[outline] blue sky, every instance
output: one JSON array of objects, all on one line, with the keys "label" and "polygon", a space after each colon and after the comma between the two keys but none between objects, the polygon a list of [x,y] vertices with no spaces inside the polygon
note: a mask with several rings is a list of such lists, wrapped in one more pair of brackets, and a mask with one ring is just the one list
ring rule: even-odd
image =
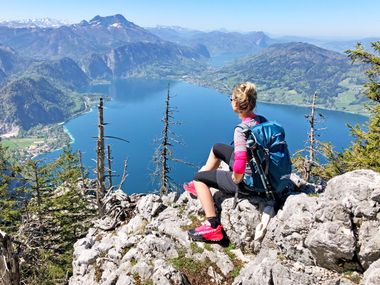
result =
[{"label": "blue sky", "polygon": [[13,19],[40,18],[47,17],[78,22],[83,19],[89,20],[96,15],[106,16],[118,13],[123,15],[129,20],[140,26],[149,27],[160,25],[173,25],[203,30],[225,29],[235,31],[263,31],[272,35],[289,35],[321,37],[380,37],[380,1],[376,0],[242,0],[0,0],[0,19],[8,20]]}]

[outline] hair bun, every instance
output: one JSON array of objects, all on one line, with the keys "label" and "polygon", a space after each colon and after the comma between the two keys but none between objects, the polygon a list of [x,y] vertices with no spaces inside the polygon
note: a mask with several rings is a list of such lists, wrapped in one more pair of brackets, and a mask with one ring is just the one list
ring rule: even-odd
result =
[{"label": "hair bun", "polygon": [[233,94],[238,103],[240,112],[242,112],[246,113],[251,111],[256,107],[257,93],[255,84],[254,84],[250,82],[245,82],[236,85],[233,91]]}]

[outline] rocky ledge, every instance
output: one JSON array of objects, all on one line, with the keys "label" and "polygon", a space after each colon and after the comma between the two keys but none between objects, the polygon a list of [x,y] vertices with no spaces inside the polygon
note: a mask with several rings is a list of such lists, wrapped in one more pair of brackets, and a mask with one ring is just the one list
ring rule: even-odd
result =
[{"label": "rocky ledge", "polygon": [[85,238],[76,242],[74,249],[73,274],[70,280],[70,285],[79,284],[125,285],[132,284],[222,284],[247,285],[258,284],[262,285],[307,284],[380,284],[380,174],[369,170],[358,170],[336,177],[329,181],[324,193],[311,195],[300,193],[289,196],[283,207],[269,222],[265,236],[260,240],[254,240],[255,230],[261,221],[262,213],[269,203],[265,199],[254,197],[239,199],[237,206],[233,209],[233,197],[225,196],[216,190],[214,197],[229,241],[223,244],[191,242],[187,237],[187,230],[199,224],[203,213],[199,201],[193,199],[186,193],[179,195],[174,193],[162,198],[154,194],[125,196],[119,208],[123,208],[122,221],[108,230],[101,226],[105,219],[96,221]]}]

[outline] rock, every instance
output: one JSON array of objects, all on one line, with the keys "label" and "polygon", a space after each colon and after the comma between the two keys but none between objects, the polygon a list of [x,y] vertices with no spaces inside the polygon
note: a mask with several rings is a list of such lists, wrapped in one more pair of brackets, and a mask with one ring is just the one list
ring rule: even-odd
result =
[{"label": "rock", "polygon": [[118,279],[115,285],[135,285],[136,283],[134,281],[129,275],[125,274],[121,274]]},{"label": "rock", "polygon": [[188,238],[187,232],[181,229],[191,223],[191,220],[189,219],[189,215],[181,215],[179,208],[167,208],[155,219],[151,223],[148,228],[152,230],[157,230],[161,234],[169,236],[179,242],[183,246],[189,246],[190,242]]},{"label": "rock", "polygon": [[234,269],[234,265],[233,263],[224,251],[222,247],[219,245],[215,245],[213,251],[204,251],[202,255],[200,256],[200,260],[205,261],[205,260],[213,262],[224,275],[225,276],[226,276]]},{"label": "rock", "polygon": [[139,214],[145,219],[149,221],[154,217],[158,215],[161,211],[165,209],[165,207],[161,200],[160,196],[153,194],[149,195],[147,195],[143,197],[137,202],[136,209]]},{"label": "rock", "polygon": [[317,206],[317,197],[310,197],[304,194],[302,194],[289,196],[283,207],[274,218],[270,221],[267,229],[267,233],[263,241],[263,247],[277,247],[287,258],[304,263],[306,265],[314,265],[314,261],[313,256],[309,249],[305,245],[305,240],[314,223],[314,216]]},{"label": "rock", "polygon": [[239,276],[234,280],[233,285],[273,285],[272,271],[271,269],[276,263],[277,252],[273,250],[264,250],[244,267],[241,271]]},{"label": "rock", "polygon": [[370,265],[369,268],[365,271],[363,280],[362,281],[360,284],[365,285],[376,285],[380,284],[380,259],[378,259],[378,260]]},{"label": "rock", "polygon": [[213,269],[214,268],[210,266],[207,271],[207,273],[211,278],[211,280],[210,281],[215,284],[222,284],[222,282],[224,278]]},{"label": "rock", "polygon": [[[254,244],[255,230],[257,226],[261,220],[262,211],[265,207],[265,203],[261,200],[249,199],[244,199],[240,200],[235,209],[233,206],[234,198],[228,198],[224,199],[221,205],[221,221],[223,225],[225,231],[230,241],[238,247],[246,251],[254,251]],[[261,212],[259,211],[261,206]]]},{"label": "rock", "polygon": [[380,210],[380,204],[375,202],[371,197],[377,193],[380,191],[380,174],[370,170],[357,170],[332,178],[328,183],[324,195],[325,200],[331,202],[336,201],[344,206],[348,212],[353,214],[355,218],[363,216],[370,219],[375,219]]},{"label": "rock", "polygon": [[347,268],[344,262],[350,262],[354,257],[356,246],[356,241],[351,228],[347,227],[341,222],[337,222],[328,222],[320,224],[315,228],[310,231],[305,241],[305,244],[312,253],[315,260],[318,265],[326,268],[341,272],[350,269],[356,269],[355,267]]},{"label": "rock", "polygon": [[380,203],[380,189],[379,187],[373,191],[371,195],[371,198],[372,200],[377,202]]},{"label": "rock", "polygon": [[125,233],[129,235],[138,234],[143,234],[148,223],[149,222],[140,215],[135,215],[128,223],[124,228]]},{"label": "rock", "polygon": [[[78,241],[74,247],[73,275],[68,284],[100,284],[104,285],[121,284],[190,284],[188,280],[196,282],[206,280],[204,284],[225,284],[230,282],[238,267],[242,268],[232,284],[287,285],[307,284],[336,285],[352,285],[360,279],[363,272],[362,284],[379,284],[380,259],[380,207],[379,202],[380,174],[370,171],[354,171],[334,178],[327,183],[326,193],[309,195],[301,193],[290,196],[275,216],[269,220],[263,240],[254,240],[255,229],[263,217],[263,211],[270,203],[265,199],[257,197],[239,197],[237,207],[233,208],[233,197],[212,189],[216,207],[228,238],[232,244],[226,249],[226,245],[192,242],[188,239],[187,230],[198,225],[204,214],[198,199],[193,199],[186,193],[161,198],[153,194],[128,196],[128,208],[132,214],[125,221],[121,221],[113,231],[91,229],[85,238]],[[178,265],[183,266],[183,271]]]},{"label": "rock", "polygon": [[190,284],[185,276],[180,272],[170,265],[168,264],[163,260],[159,259],[154,262],[154,272],[152,278],[153,283],[157,285],[190,285]]},{"label": "rock", "polygon": [[362,265],[366,270],[370,265],[370,264],[374,262],[380,258],[380,221],[367,221],[363,222],[360,228],[359,233],[359,243],[360,247],[359,254],[359,259]]}]

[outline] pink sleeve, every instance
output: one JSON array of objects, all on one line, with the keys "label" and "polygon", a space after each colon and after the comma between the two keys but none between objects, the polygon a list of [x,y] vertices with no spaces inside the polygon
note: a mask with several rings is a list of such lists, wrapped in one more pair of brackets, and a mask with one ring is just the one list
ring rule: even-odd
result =
[{"label": "pink sleeve", "polygon": [[236,173],[240,174],[244,174],[245,173],[247,158],[247,152],[245,151],[237,151],[233,154],[235,154],[234,159],[233,171]]}]

